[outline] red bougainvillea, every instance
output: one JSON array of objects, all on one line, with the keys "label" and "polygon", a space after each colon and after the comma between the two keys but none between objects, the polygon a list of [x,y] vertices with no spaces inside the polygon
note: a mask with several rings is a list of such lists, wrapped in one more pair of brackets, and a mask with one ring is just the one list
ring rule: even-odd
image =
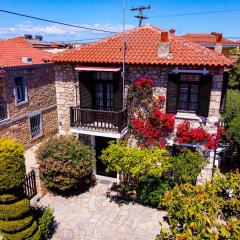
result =
[{"label": "red bougainvillea", "polygon": [[[165,147],[167,139],[172,133],[174,129],[174,124],[175,120],[173,115],[164,113],[163,108],[165,101],[165,96],[159,96],[158,98],[154,98],[149,104],[147,108],[138,112],[138,114],[133,116],[131,120],[131,124],[135,132],[138,136],[139,144],[140,147],[154,146]],[[145,78],[141,78],[140,80],[134,83],[134,84],[142,89],[153,85],[153,81],[149,79]],[[151,96],[149,96],[151,100]]]},{"label": "red bougainvillea", "polygon": [[153,86],[154,82],[154,81],[146,77],[141,77],[139,80],[134,82],[134,86],[142,88],[147,87],[149,87]]},{"label": "red bougainvillea", "polygon": [[190,127],[190,123],[189,121],[185,121],[178,125],[176,135],[175,141],[179,143],[180,144],[186,143],[191,144],[199,144],[203,145],[207,148],[211,149],[215,149],[221,138],[222,130],[219,125],[216,132],[218,133],[212,134],[207,133],[205,129],[202,127],[192,128]]}]

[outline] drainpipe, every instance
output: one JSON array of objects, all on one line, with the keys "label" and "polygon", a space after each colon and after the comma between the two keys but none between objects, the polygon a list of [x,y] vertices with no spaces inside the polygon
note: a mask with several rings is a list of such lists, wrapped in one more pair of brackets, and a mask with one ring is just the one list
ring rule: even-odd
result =
[{"label": "drainpipe", "polygon": [[126,48],[125,35],[125,11],[126,7],[125,0],[122,0],[122,6],[123,22],[123,31],[122,48],[122,74],[121,72],[123,83],[123,90],[122,94],[123,98],[122,102],[123,101],[122,107],[123,111],[125,107],[125,52]]},{"label": "drainpipe", "polygon": [[78,88],[77,83],[78,85],[78,79],[76,77],[75,69],[73,65],[71,65],[74,76],[74,83],[75,91],[74,89],[75,97],[75,106],[77,106],[78,100],[78,96],[77,92]]}]

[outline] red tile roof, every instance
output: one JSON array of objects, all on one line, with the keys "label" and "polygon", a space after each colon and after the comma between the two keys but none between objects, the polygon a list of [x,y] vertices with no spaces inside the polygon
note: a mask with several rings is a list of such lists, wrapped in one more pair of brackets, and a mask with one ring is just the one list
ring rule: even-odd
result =
[{"label": "red tile roof", "polygon": [[[44,63],[44,59],[53,57],[53,54],[36,49],[34,49],[30,44],[30,46],[18,39],[17,41],[7,40],[0,40],[0,67],[9,67],[22,66],[26,66],[38,64],[42,64]],[[28,57],[32,58],[32,63],[26,63],[21,60],[22,57]]]},{"label": "red tile roof", "polygon": [[[199,44],[216,44],[216,35],[209,33],[188,33],[182,36],[183,37],[188,40]],[[230,40],[223,37],[222,36],[221,43],[224,44],[234,44],[235,42]]]},{"label": "red tile roof", "polygon": [[[207,49],[199,45],[186,40],[182,37],[171,35],[169,37],[170,47],[170,51],[172,54],[172,58],[159,58],[157,55],[157,48],[161,40],[161,29],[158,28],[151,25],[145,25],[139,28],[135,28],[125,33],[126,45],[126,64],[142,64],[175,65],[193,65],[216,66],[229,66],[233,63],[224,56],[209,49]],[[56,55],[50,60],[54,62],[68,62],[91,63],[109,63],[113,64],[122,62],[122,51],[121,53],[123,33],[119,33],[114,36],[86,45],[81,46],[77,49],[72,49]]]}]

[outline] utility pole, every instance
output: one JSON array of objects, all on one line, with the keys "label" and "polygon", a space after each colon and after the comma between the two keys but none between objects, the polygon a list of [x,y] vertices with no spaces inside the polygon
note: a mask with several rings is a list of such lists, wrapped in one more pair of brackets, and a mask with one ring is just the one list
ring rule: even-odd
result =
[{"label": "utility pole", "polygon": [[138,15],[133,16],[138,19],[139,23],[139,28],[142,24],[142,22],[144,19],[148,19],[148,17],[144,16],[143,13],[144,10],[149,10],[151,9],[150,4],[149,6],[145,6],[135,7],[130,8],[131,11],[138,11]]}]

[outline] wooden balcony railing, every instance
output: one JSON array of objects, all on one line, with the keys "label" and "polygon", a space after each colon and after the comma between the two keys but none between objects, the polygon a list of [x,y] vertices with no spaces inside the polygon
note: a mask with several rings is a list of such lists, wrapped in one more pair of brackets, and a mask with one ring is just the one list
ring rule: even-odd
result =
[{"label": "wooden balcony railing", "polygon": [[8,118],[7,109],[7,104],[5,103],[0,102],[0,121],[2,121]]},{"label": "wooden balcony railing", "polygon": [[87,109],[83,109],[79,107],[70,107],[70,123],[71,127],[76,127],[76,128],[99,130],[116,132],[120,133],[127,125],[127,111],[126,109],[121,111],[107,111],[99,110]]}]

